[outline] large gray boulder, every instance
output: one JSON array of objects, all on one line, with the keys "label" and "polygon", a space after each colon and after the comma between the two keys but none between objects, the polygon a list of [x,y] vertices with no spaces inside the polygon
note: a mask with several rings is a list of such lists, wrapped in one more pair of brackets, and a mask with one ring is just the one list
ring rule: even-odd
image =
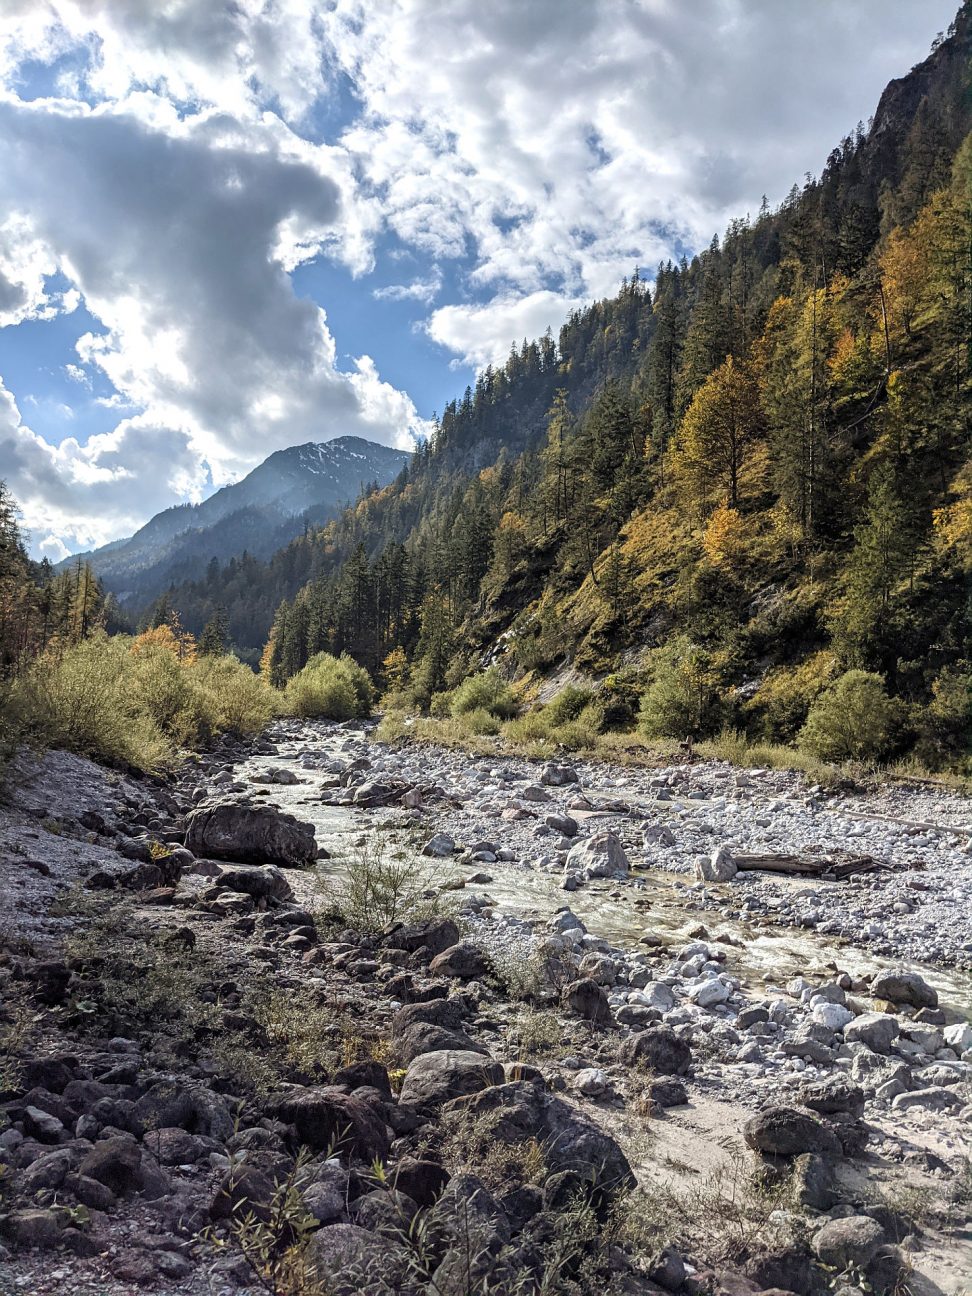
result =
[{"label": "large gray boulder", "polygon": [[939,1005],[937,992],[919,974],[901,969],[887,969],[877,974],[871,982],[871,994],[876,998],[885,1000],[895,1004],[906,1004],[919,1008],[935,1008]]},{"label": "large gray boulder", "polygon": [[219,866],[219,871],[213,880],[213,884],[228,890],[249,895],[255,899],[271,899],[285,903],[294,900],[294,893],[280,869],[275,865],[257,865],[241,864],[234,866]]},{"label": "large gray boulder", "polygon": [[582,872],[593,878],[605,878],[620,875],[626,877],[630,870],[630,863],[619,838],[613,832],[604,831],[576,844],[568,854],[565,867],[567,872]]},{"label": "large gray boulder", "polygon": [[308,865],[316,859],[317,849],[313,826],[268,806],[253,806],[242,803],[224,802],[215,805],[202,807],[190,813],[187,820],[186,847],[198,856],[252,864],[274,864],[286,867],[298,867]]},{"label": "large gray boulder", "polygon": [[400,1102],[422,1109],[434,1108],[450,1099],[477,1092],[490,1086],[502,1083],[504,1076],[503,1066],[478,1052],[447,1049],[419,1055],[409,1065],[402,1083]]},{"label": "large gray boulder", "polygon": [[390,1144],[389,1133],[383,1119],[373,1106],[354,1094],[348,1095],[335,1086],[295,1087],[295,1088],[270,1100],[269,1106],[272,1113],[286,1123],[294,1126],[300,1143],[314,1149],[369,1163],[386,1158]]},{"label": "large gray boulder", "polygon": [[353,1224],[335,1223],[321,1228],[312,1234],[306,1250],[307,1276],[331,1296],[366,1296],[371,1293],[397,1292],[405,1296],[419,1289],[418,1275],[413,1277],[413,1267],[408,1250],[404,1245],[385,1236]]},{"label": "large gray boulder", "polygon": [[686,1074],[691,1064],[691,1049],[688,1043],[676,1034],[670,1027],[659,1025],[650,1027],[629,1037],[622,1045],[622,1059],[629,1065],[639,1064],[647,1067],[657,1075],[674,1076]]},{"label": "large gray boulder", "polygon": [[842,1148],[833,1132],[822,1122],[810,1114],[791,1107],[776,1106],[768,1108],[749,1119],[742,1130],[748,1147],[769,1156],[792,1157],[805,1153],[815,1153],[823,1155],[838,1155]]},{"label": "large gray boulder", "polygon": [[720,846],[713,851],[710,858],[698,861],[696,865],[696,876],[703,882],[721,883],[731,881],[738,872],[738,867],[730,851],[725,846]]},{"label": "large gray boulder", "polygon": [[821,1263],[833,1269],[843,1271],[850,1268],[865,1269],[884,1241],[884,1231],[876,1220],[868,1216],[849,1216],[828,1221],[812,1238],[812,1249]]},{"label": "large gray boulder", "polygon": [[845,1025],[843,1029],[844,1042],[848,1044],[862,1044],[876,1053],[887,1054],[890,1050],[892,1044],[899,1034],[899,1025],[893,1016],[882,1013],[864,1013]]}]

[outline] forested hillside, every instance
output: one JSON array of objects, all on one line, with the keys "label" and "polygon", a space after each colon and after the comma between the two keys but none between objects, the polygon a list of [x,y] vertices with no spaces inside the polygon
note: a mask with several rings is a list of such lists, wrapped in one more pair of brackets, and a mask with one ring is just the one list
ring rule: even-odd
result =
[{"label": "forested hillside", "polygon": [[229,636],[243,652],[263,651],[264,670],[280,685],[318,652],[350,653],[394,696],[422,706],[491,662],[530,699],[544,677],[568,665],[600,684],[608,721],[633,722],[639,696],[654,689],[656,731],[702,736],[731,727],[774,742],[793,739],[819,695],[850,670],[868,672],[895,701],[883,743],[888,753],[915,747],[930,765],[953,761],[968,743],[972,545],[972,464],[969,421],[972,360],[972,114],[969,93],[972,6],[967,3],[927,60],[887,88],[868,127],[860,125],[831,152],[820,176],[794,187],[780,207],[737,220],[700,255],[627,280],[617,295],[571,315],[558,336],[525,341],[442,411],[433,437],[392,483],[279,550],[268,562],[237,558],[169,591],[163,603],[195,631],[225,607]]}]

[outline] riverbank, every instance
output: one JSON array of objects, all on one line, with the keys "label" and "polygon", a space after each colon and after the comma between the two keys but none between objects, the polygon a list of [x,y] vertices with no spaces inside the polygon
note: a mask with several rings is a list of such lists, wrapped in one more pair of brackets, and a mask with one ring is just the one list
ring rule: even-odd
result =
[{"label": "riverbank", "polygon": [[[960,901],[970,877],[961,798],[917,788],[827,797],[795,776],[712,765],[652,771],[585,766],[549,771],[535,763],[379,745],[368,727],[282,723],[248,747],[227,743],[167,784],[127,780],[57,753],[23,775],[0,819],[0,879],[13,899],[3,922],[4,1111],[0,1156],[8,1165],[1,1275],[13,1290],[118,1293],[261,1290],[253,1256],[308,1255],[359,1290],[463,1290],[488,1276],[492,1291],[822,1291],[852,1261],[877,1290],[913,1269],[931,1291],[960,1292],[972,1279],[967,1229],[970,1008]],[[396,853],[418,868],[433,915],[373,935],[340,925],[356,851]],[[809,882],[741,874],[722,884],[694,879],[718,846],[738,853],[754,848],[883,854],[891,870],[854,882]],[[481,1233],[473,1267],[457,1234],[474,1212]],[[281,1217],[279,1179],[297,1215]]]}]

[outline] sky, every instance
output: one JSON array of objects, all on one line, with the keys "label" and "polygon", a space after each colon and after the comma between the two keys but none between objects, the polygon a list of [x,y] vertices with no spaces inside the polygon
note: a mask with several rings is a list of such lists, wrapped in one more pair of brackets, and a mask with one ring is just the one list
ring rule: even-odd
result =
[{"label": "sky", "polygon": [[885,83],[920,61],[955,14],[955,0],[363,0],[0,0],[0,474],[19,501],[33,554],[57,559],[129,534],[163,507],[204,497],[287,445],[351,434],[406,448],[428,433],[434,413],[515,341],[557,329],[572,309],[612,293],[637,266],[648,280],[660,260],[701,249],[734,217],[756,212],[764,193],[773,206],[874,109]]}]

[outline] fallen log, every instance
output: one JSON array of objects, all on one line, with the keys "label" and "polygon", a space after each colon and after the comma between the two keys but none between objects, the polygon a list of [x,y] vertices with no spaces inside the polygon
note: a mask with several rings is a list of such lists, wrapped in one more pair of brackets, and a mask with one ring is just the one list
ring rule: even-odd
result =
[{"label": "fallen log", "polygon": [[839,859],[821,856],[800,856],[789,854],[734,854],[733,859],[738,869],[744,871],[764,871],[793,876],[815,877],[824,880],[842,881],[859,874],[892,871],[892,866],[867,855]]}]

